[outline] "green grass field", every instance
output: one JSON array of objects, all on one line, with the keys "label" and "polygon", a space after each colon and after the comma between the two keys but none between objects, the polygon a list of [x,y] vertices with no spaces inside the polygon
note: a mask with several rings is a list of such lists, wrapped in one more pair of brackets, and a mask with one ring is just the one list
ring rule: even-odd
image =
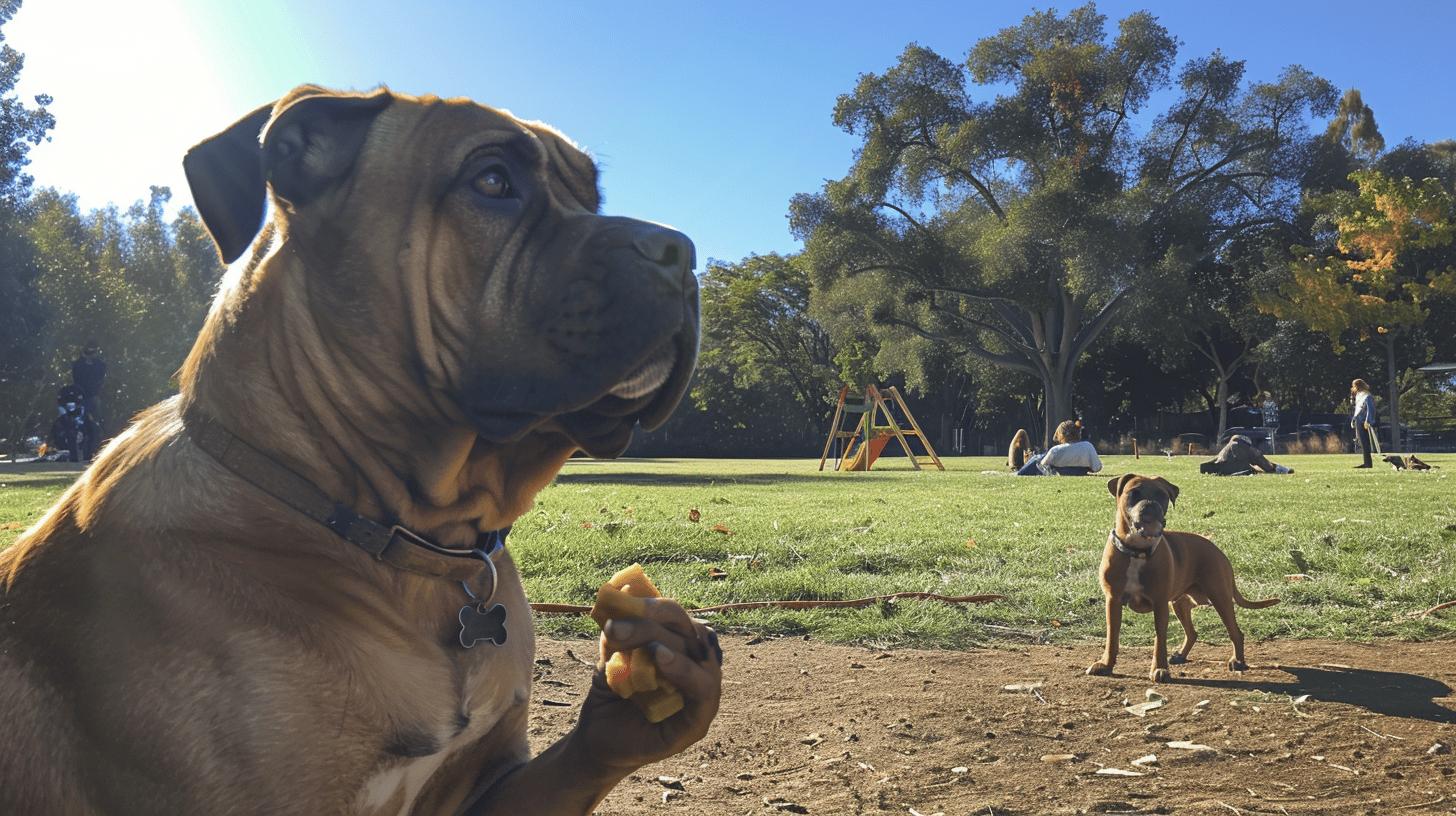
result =
[{"label": "green grass field", "polygon": [[[1114,509],[1104,478],[1124,471],[1166,476],[1183,490],[1169,527],[1208,535],[1229,554],[1246,597],[1281,596],[1283,603],[1269,610],[1239,612],[1246,633],[1255,638],[1445,638],[1456,636],[1456,615],[1413,615],[1456,594],[1456,456],[1431,456],[1443,469],[1427,473],[1353,470],[1354,456],[1277,456],[1297,470],[1295,476],[1210,477],[1197,474],[1197,458],[1106,457],[1104,474],[1091,478],[1012,478],[991,458],[948,458],[948,472],[913,472],[899,459],[885,459],[873,473],[819,473],[811,460],[573,460],[516,527],[510,542],[532,601],[589,603],[597,586],[616,569],[640,560],[666,593],[690,606],[766,599],[849,598],[911,590],[950,594],[1003,593],[1005,602],[960,608],[919,601],[852,610],[746,612],[718,619],[721,626],[770,634],[805,634],[831,641],[955,648],[1007,639],[1065,641],[1102,636],[1102,610],[1096,571]],[[52,502],[74,473],[0,474],[0,546],[6,546]],[[1195,612],[1201,635],[1214,642],[1225,640],[1212,610]],[[1132,616],[1125,642],[1150,643],[1150,616]],[[588,629],[590,621],[550,617],[539,624],[546,633]],[[709,580],[713,566],[728,572],[727,579]],[[1289,582],[1291,573],[1308,573],[1312,580]]]}]

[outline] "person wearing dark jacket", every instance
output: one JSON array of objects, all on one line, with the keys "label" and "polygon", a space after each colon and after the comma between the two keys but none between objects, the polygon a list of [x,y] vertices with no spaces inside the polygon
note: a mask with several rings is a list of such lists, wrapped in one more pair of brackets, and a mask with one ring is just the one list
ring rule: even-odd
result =
[{"label": "person wearing dark jacket", "polygon": [[105,362],[101,359],[99,345],[93,340],[88,340],[79,357],[72,364],[73,385],[80,391],[89,423],[100,427],[103,420],[101,408],[101,394],[107,370]]},{"label": "person wearing dark jacket", "polygon": [[1225,475],[1242,475],[1260,473],[1292,474],[1294,469],[1272,463],[1261,453],[1248,437],[1241,435],[1233,435],[1214,460],[1200,464],[1200,472],[1204,474]]}]

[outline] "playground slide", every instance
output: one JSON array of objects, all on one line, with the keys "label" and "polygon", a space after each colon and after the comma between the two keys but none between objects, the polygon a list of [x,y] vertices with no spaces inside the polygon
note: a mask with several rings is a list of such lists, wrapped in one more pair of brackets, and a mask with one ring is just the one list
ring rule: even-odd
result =
[{"label": "playground slide", "polygon": [[[880,455],[893,436],[887,432],[881,434],[870,440],[868,445],[860,444],[855,450],[843,469],[851,471],[868,471]],[[869,456],[866,462],[866,452]]]}]

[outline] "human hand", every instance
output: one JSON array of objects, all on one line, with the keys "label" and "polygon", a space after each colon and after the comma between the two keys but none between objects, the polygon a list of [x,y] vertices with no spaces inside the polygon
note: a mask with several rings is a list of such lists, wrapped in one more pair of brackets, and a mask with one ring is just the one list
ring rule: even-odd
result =
[{"label": "human hand", "polygon": [[[722,652],[715,631],[689,617],[680,605],[668,599],[645,598],[646,614],[640,618],[611,619],[599,639],[599,661],[576,728],[570,737],[582,756],[622,774],[681,752],[704,736],[718,710],[721,691]],[[630,652],[637,648],[649,648],[660,676],[678,689],[684,700],[684,709],[659,723],[650,723],[634,703],[619,696],[606,685],[604,669],[607,660],[616,652]]]}]

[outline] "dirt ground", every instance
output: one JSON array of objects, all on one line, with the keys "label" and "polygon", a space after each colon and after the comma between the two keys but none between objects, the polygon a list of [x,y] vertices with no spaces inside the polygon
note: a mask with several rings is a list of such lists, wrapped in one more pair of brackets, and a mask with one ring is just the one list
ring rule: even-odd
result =
[{"label": "dirt ground", "polygon": [[[794,639],[725,638],[725,690],[721,713],[706,739],[683,754],[627,778],[600,807],[599,814],[880,814],[995,816],[1054,814],[1456,814],[1456,643],[1286,641],[1249,644],[1249,672],[1228,673],[1226,644],[1200,644],[1173,683],[1155,687],[1167,700],[1139,716],[1126,708],[1148,702],[1150,649],[1125,648],[1113,678],[1086,677],[1082,671],[1100,652],[1096,644],[950,652],[909,650],[881,652]],[[594,641],[541,639],[539,643],[531,738],[537,751],[569,730],[590,676]]]}]

